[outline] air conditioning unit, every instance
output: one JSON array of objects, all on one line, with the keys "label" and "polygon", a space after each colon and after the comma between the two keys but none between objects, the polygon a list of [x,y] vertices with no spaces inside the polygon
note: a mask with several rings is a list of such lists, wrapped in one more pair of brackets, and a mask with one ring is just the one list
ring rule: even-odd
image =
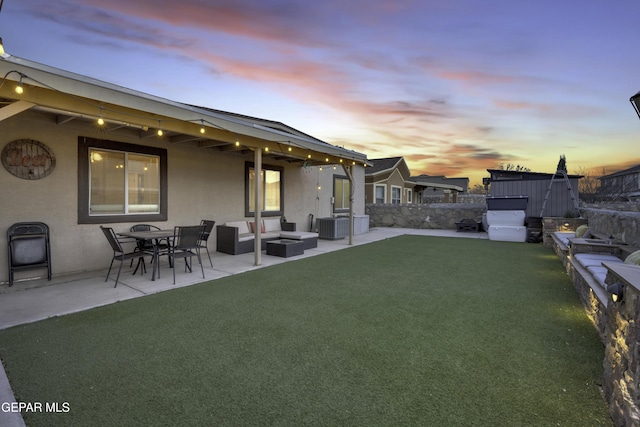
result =
[{"label": "air conditioning unit", "polygon": [[316,222],[318,229],[319,238],[322,239],[335,240],[344,238],[349,235],[349,218],[343,217],[338,217],[336,218],[318,218]]}]

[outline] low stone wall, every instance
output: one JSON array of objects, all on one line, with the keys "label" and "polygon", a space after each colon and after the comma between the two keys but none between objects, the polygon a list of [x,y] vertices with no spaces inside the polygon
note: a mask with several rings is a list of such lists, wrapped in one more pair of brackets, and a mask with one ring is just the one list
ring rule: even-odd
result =
[{"label": "low stone wall", "polygon": [[480,222],[483,214],[486,210],[486,204],[448,203],[435,203],[431,204],[366,204],[365,213],[370,216],[370,227],[389,227],[423,229],[456,229],[456,222],[469,218]]},{"label": "low stone wall", "polygon": [[617,302],[609,301],[606,311],[604,368],[603,377],[603,391],[609,406],[610,414],[616,426],[640,426],[640,326],[638,313],[640,313],[640,294],[637,287],[625,283],[622,301]]},{"label": "low stone wall", "polygon": [[587,224],[587,218],[574,218],[552,217],[543,217],[543,245],[546,247],[553,247],[553,241],[552,236],[554,232],[564,232],[575,231],[579,225]]},{"label": "low stone wall", "polygon": [[[473,204],[486,204],[486,195],[480,194],[470,194],[458,194],[456,203]],[[444,194],[437,194],[429,195],[428,192],[422,194],[422,199],[421,203],[425,204],[434,203],[445,203],[445,198]]]},{"label": "low stone wall", "polygon": [[572,282],[580,300],[583,305],[588,316],[593,323],[599,335],[600,341],[605,345],[607,340],[606,324],[607,320],[606,313],[606,308],[604,304],[602,304],[589,284],[584,277],[583,278],[570,261],[566,265],[567,272]]},{"label": "low stone wall", "polygon": [[609,209],[595,208],[586,208],[581,208],[582,216],[588,220],[589,227],[607,236],[613,236],[615,240],[621,241],[632,246],[640,246],[640,212],[631,210],[629,211],[622,211]]}]

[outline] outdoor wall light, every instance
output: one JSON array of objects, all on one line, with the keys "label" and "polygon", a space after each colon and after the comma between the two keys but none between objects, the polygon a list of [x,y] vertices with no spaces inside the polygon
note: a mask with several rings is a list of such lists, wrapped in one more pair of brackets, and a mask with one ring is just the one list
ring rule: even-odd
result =
[{"label": "outdoor wall light", "polygon": [[204,124],[204,120],[201,120],[201,122],[200,133],[203,134],[206,132],[205,129]]},{"label": "outdoor wall light", "polygon": [[639,118],[640,118],[640,92],[638,92],[630,98],[630,101],[634,108]]},{"label": "outdoor wall light", "polygon": [[612,300],[615,302],[621,301],[623,297],[623,287],[621,283],[617,282],[607,287],[607,291],[611,294]]},{"label": "outdoor wall light", "polygon": [[163,136],[163,132],[161,128],[161,122],[162,121],[158,120],[158,124],[157,135],[159,136]]}]

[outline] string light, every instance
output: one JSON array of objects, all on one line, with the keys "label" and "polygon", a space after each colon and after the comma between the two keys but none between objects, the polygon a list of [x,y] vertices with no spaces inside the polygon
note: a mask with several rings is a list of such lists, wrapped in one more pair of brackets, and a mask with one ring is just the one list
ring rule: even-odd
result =
[{"label": "string light", "polygon": [[21,73],[20,77],[19,82],[15,89],[15,92],[18,94],[23,94],[24,90],[22,84],[23,75]]},{"label": "string light", "polygon": [[[18,94],[24,94],[23,78],[27,76],[17,71],[12,71],[20,75],[18,82],[14,90]],[[100,113],[97,119],[97,124],[103,127],[106,123],[103,114],[104,107],[93,104],[100,109]],[[205,120],[203,119],[190,120],[193,121],[200,120],[201,125],[199,130],[201,134],[206,134]],[[157,135],[161,138],[164,134],[161,124],[161,120],[158,120]],[[290,154],[293,150],[293,146],[289,145],[290,141],[287,141],[287,150]],[[149,127],[143,124],[140,128],[145,132],[149,131]],[[240,141],[236,138],[235,143],[236,148],[241,146]],[[271,151],[268,145],[263,148],[265,152]],[[312,153],[307,153],[307,159],[312,160]],[[53,88],[36,80],[37,83],[41,83],[45,87],[56,90]],[[327,163],[331,162],[330,157],[325,157],[325,162]],[[225,129],[217,125],[210,123],[213,126],[218,127],[223,130]],[[344,161],[342,158],[338,160],[342,165]],[[354,167],[357,163],[354,159],[352,163]],[[363,162],[363,167],[367,167],[366,162]],[[332,168],[336,169],[335,164]],[[129,126],[129,124],[124,124],[125,126]]]}]

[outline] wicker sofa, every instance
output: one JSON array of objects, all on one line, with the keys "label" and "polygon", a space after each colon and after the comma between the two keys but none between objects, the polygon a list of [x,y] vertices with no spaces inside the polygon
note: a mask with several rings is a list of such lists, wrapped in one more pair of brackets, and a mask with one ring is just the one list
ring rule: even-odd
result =
[{"label": "wicker sofa", "polygon": [[[254,221],[232,221],[216,227],[217,234],[216,238],[217,244],[216,251],[224,253],[234,255],[251,252],[253,252],[255,244],[254,225]],[[282,222],[277,218],[262,219],[260,232],[261,238],[261,250],[266,250],[266,242],[270,240],[282,239],[301,240],[304,244],[304,249],[309,249],[317,247],[318,233],[296,231],[296,223]]]}]

